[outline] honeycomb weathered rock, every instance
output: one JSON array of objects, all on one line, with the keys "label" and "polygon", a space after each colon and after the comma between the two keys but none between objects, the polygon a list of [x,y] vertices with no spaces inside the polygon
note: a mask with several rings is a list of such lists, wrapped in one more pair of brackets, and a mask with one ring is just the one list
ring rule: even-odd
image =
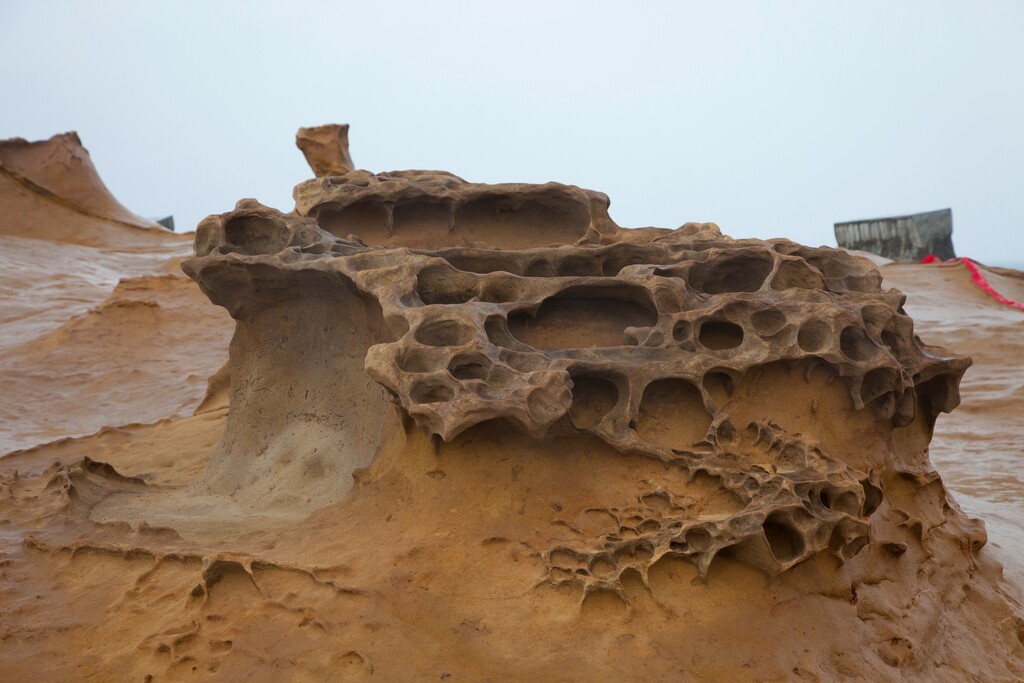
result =
[{"label": "honeycomb weathered rock", "polygon": [[[335,501],[351,485],[349,474],[368,464],[390,428],[381,416],[385,395],[361,373],[368,375],[423,429],[446,443],[485,421],[505,421],[536,440],[563,435],[594,435],[624,454],[644,454],[682,472],[724,503],[712,505],[660,487],[641,494],[633,507],[602,511],[604,528],[552,546],[545,556],[549,581],[617,591],[624,571],[642,574],[663,555],[686,557],[705,575],[714,557],[724,551],[773,575],[826,550],[846,562],[869,540],[870,517],[882,500],[884,477],[931,472],[925,449],[936,414],[957,406],[959,379],[970,361],[919,342],[899,291],[885,289],[872,262],[829,247],[810,248],[785,240],[732,240],[711,224],[687,224],[676,230],[619,228],[609,219],[605,195],[562,185],[475,185],[443,172],[408,171],[380,175],[356,171],[304,182],[295,189],[298,216],[279,213],[250,200],[199,225],[194,258],[184,266],[212,300],[228,309],[240,325],[232,350],[232,407],[227,434],[205,477],[210,488],[259,485],[258,470],[275,458],[296,457],[287,439],[296,421],[309,420],[325,432],[315,460],[330,475],[317,501]],[[772,396],[772,384],[798,377],[823,396],[840,382],[851,412],[893,430],[920,425],[914,448],[858,449],[827,434],[844,428],[835,412],[799,416],[812,433],[795,432],[776,425],[774,415],[787,412],[785,394]],[[262,371],[276,364],[310,367],[310,376],[267,403],[258,393]],[[289,347],[290,330],[322,326],[324,336]],[[328,348],[343,337],[345,349]]]}]

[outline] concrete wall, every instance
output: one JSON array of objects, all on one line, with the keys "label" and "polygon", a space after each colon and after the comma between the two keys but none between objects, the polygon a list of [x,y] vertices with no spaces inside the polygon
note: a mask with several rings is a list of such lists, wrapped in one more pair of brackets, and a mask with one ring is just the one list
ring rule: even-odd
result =
[{"label": "concrete wall", "polygon": [[936,211],[904,216],[835,223],[834,228],[837,241],[840,247],[866,251],[899,261],[918,261],[931,253],[943,259],[955,258],[952,242],[952,212],[950,208]]}]

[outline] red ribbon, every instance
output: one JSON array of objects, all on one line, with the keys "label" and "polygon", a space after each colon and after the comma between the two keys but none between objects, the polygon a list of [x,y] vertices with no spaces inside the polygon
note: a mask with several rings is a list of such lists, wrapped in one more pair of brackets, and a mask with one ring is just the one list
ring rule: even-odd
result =
[{"label": "red ribbon", "polygon": [[[989,283],[979,267],[972,259],[965,257],[951,259],[945,263],[953,263],[959,260],[968,270],[972,280],[977,286],[997,301],[1005,305],[1024,311],[1024,303],[1012,300],[998,293]],[[931,254],[922,259],[922,264],[943,263],[943,261],[936,256]]]}]

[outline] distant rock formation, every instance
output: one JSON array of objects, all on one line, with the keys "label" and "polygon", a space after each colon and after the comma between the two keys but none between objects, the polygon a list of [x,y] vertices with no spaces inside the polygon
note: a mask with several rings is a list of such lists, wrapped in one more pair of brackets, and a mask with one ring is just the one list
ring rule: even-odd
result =
[{"label": "distant rock formation", "polygon": [[843,222],[834,225],[837,242],[841,248],[865,251],[898,261],[916,262],[931,254],[944,260],[956,257],[952,242],[953,223],[951,208],[936,211],[896,217]]},{"label": "distant rock formation", "polygon": [[56,135],[45,141],[29,142],[18,137],[0,142],[0,234],[63,241],[89,246],[144,244],[179,239],[163,227],[128,210],[107,189],[92,163],[88,152],[75,132]]}]

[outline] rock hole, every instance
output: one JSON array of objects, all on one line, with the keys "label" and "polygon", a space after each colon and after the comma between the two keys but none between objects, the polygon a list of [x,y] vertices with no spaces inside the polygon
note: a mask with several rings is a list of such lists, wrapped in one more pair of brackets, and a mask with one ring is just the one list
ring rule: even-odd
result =
[{"label": "rock hole", "polygon": [[773,512],[765,521],[762,528],[766,540],[773,556],[781,563],[785,564],[799,557],[805,551],[802,537],[785,518]]},{"label": "rock hole", "polygon": [[589,569],[590,575],[600,578],[607,578],[614,574],[618,568],[614,561],[609,557],[605,555],[599,555],[590,562]]},{"label": "rock hole", "polygon": [[860,392],[862,402],[867,404],[881,396],[895,390],[896,386],[897,378],[895,371],[889,368],[875,368],[865,374],[862,380]]},{"label": "rock hole", "polygon": [[810,319],[803,323],[798,331],[797,342],[801,350],[808,353],[817,353],[823,350],[830,344],[832,335],[831,330],[827,324],[820,320],[814,319]]},{"label": "rock hole", "polygon": [[503,303],[520,300],[520,287],[518,282],[514,280],[504,279],[489,279],[484,282],[479,295],[479,299],[484,302],[495,303]]},{"label": "rock hole", "polygon": [[855,292],[875,292],[879,291],[882,279],[880,273],[871,261],[860,257],[856,257],[842,252],[831,251],[827,253],[822,252],[808,254],[806,260],[824,275],[828,289],[836,293]]},{"label": "rock hole", "polygon": [[364,668],[368,666],[364,657],[356,651],[348,651],[336,659],[338,665],[346,669],[357,668]]},{"label": "rock hole", "polygon": [[555,548],[549,555],[549,561],[550,565],[567,569],[583,568],[584,564],[578,553],[568,548]]},{"label": "rock hole", "polygon": [[821,501],[824,506],[834,511],[854,516],[858,515],[862,506],[856,494],[850,491],[834,491],[829,488],[823,488],[820,494]]},{"label": "rock hole", "polygon": [[720,407],[724,405],[732,394],[735,388],[735,384],[733,379],[729,374],[719,371],[712,371],[705,375],[702,382],[705,390],[717,406]]},{"label": "rock hole", "polygon": [[784,328],[787,322],[785,315],[777,309],[773,308],[767,308],[755,312],[751,318],[751,322],[755,330],[762,336],[773,336]]},{"label": "rock hole", "polygon": [[883,344],[891,350],[894,354],[898,353],[899,343],[899,337],[893,330],[883,330],[880,336]]},{"label": "rock hole", "polygon": [[446,266],[429,266],[417,274],[416,290],[421,301],[426,305],[439,304],[459,304],[467,302],[478,295],[476,279],[470,275]]},{"label": "rock hole", "polygon": [[781,263],[772,282],[772,290],[783,290],[796,288],[803,289],[824,289],[825,285],[824,277],[814,268],[802,260],[787,260]]},{"label": "rock hole", "polygon": [[842,555],[842,549],[846,542],[844,535],[839,526],[835,526],[832,530],[829,536],[828,545],[827,544],[828,550],[837,555]]},{"label": "rock hole", "polygon": [[692,326],[690,322],[686,321],[679,321],[674,325],[672,335],[673,333],[673,339],[678,342],[685,342],[690,340],[692,333]]},{"label": "rock hole", "polygon": [[634,543],[630,550],[630,555],[635,561],[642,562],[647,562],[654,556],[654,547],[648,540],[641,540]]},{"label": "rock hole", "polygon": [[499,347],[508,348],[516,348],[520,346],[509,332],[505,320],[499,316],[493,316],[486,319],[484,327],[488,340],[493,344]]},{"label": "rock hole", "polygon": [[645,535],[653,534],[660,530],[662,524],[658,521],[653,519],[649,519],[641,522],[637,527],[638,533]]},{"label": "rock hole", "polygon": [[708,320],[701,324],[698,335],[698,341],[706,348],[710,350],[726,350],[735,348],[741,345],[744,335],[742,328],[738,325],[732,322],[717,320]]},{"label": "rock hole", "polygon": [[696,552],[705,552],[710,548],[712,540],[711,534],[706,529],[700,528],[688,530],[684,536],[684,541],[689,548]]},{"label": "rock hole", "polygon": [[626,297],[632,293],[645,302],[641,304],[629,298],[613,298],[580,288],[572,288],[556,296],[544,300],[533,316],[524,310],[508,316],[508,329],[514,338],[534,348],[550,350],[623,346],[629,344],[624,331],[630,327],[651,327],[657,322],[657,316],[644,290],[624,291]]},{"label": "rock hole", "polygon": [[862,361],[871,357],[876,348],[873,343],[859,326],[848,326],[841,331],[840,338],[840,349],[845,356],[853,361]]},{"label": "rock hole", "polygon": [[225,241],[237,251],[250,255],[269,254],[276,254],[287,246],[291,238],[291,233],[283,222],[274,218],[256,215],[244,215],[228,219],[224,225]]},{"label": "rock hole", "polygon": [[619,274],[621,270],[631,265],[652,263],[644,254],[630,252],[624,253],[620,251],[616,251],[615,253],[607,254],[601,265],[603,275],[608,276],[615,276]]},{"label": "rock hole", "polygon": [[427,356],[418,350],[404,350],[398,358],[398,365],[404,372],[417,373],[429,372],[437,369],[435,363],[430,360]]},{"label": "rock hole", "polygon": [[563,277],[588,276],[600,276],[604,275],[599,262],[595,257],[577,256],[570,256],[565,258],[556,265],[556,271],[558,276]]},{"label": "rock hole", "polygon": [[316,207],[310,213],[317,221],[321,228],[338,237],[345,238],[349,235],[357,235],[364,243],[377,245],[386,243],[390,238],[390,231],[386,228],[387,210],[383,203],[373,200],[356,202],[347,206],[328,204]]},{"label": "rock hole", "polygon": [[706,411],[700,391],[688,381],[677,378],[668,378],[651,382],[644,391],[638,413],[636,430],[641,439],[658,446],[668,448],[689,446],[706,435],[711,423],[711,418]]},{"label": "rock hole", "polygon": [[573,522],[576,527],[585,534],[595,536],[607,531],[617,529],[619,525],[618,519],[611,513],[604,509],[595,508],[585,510],[577,515]]},{"label": "rock hole", "polygon": [[882,544],[884,550],[894,556],[898,557],[906,553],[907,547],[906,543],[898,542],[886,542]]},{"label": "rock hole", "polygon": [[454,358],[449,364],[448,371],[456,380],[486,380],[488,376],[491,364],[486,358],[480,357],[468,357],[463,356]]},{"label": "rock hole", "polygon": [[843,559],[847,561],[851,559],[855,556],[868,544],[869,540],[868,536],[865,534],[855,536],[848,541],[842,548],[841,552]]},{"label": "rock hole", "polygon": [[475,200],[461,206],[455,213],[455,231],[457,241],[450,242],[454,246],[467,244],[502,249],[522,249],[556,243],[573,244],[586,234],[590,221],[589,206],[583,202],[561,197],[545,196],[512,196],[496,195]]},{"label": "rock hole", "polygon": [[956,379],[949,375],[939,375],[919,384],[916,388],[918,399],[918,404],[926,414],[933,418],[939,413],[952,411],[959,403],[956,386]]},{"label": "rock hole", "polygon": [[590,429],[597,426],[604,417],[613,410],[618,401],[619,392],[615,384],[604,378],[592,376],[573,376],[572,403],[569,415],[573,425],[581,429]]},{"label": "rock hole", "polygon": [[450,228],[452,224],[451,207],[444,202],[418,201],[394,205],[374,200],[363,200],[344,206],[329,203],[315,207],[309,212],[324,230],[343,238],[354,234],[367,245],[400,246],[435,249],[447,246],[463,246],[463,241],[453,234]]},{"label": "rock hole", "polygon": [[439,202],[428,202],[419,201],[395,205],[393,212],[393,225],[394,239],[404,244],[413,241],[422,243],[425,239],[429,239],[432,247],[445,246],[451,243],[450,239],[438,239],[448,234],[452,223],[452,211],[450,205]]},{"label": "rock hole", "polygon": [[424,383],[416,385],[411,392],[410,396],[413,402],[417,404],[429,404],[450,401],[454,396],[454,391],[449,386]]},{"label": "rock hole", "polygon": [[423,344],[433,346],[459,346],[467,343],[474,337],[474,330],[466,325],[455,320],[438,320],[425,323],[416,330],[415,337],[417,341]]},{"label": "rock hole", "polygon": [[647,575],[648,585],[660,603],[665,605],[683,607],[700,598],[702,587],[694,585],[699,579],[698,569],[692,560],[683,558],[673,553],[665,553],[647,569]]},{"label": "rock hole", "polygon": [[714,294],[740,292],[753,292],[760,289],[773,267],[773,259],[770,254],[757,252],[738,255],[729,255],[714,257],[703,263],[695,264],[689,274],[689,286],[695,290],[707,294]]},{"label": "rock hole", "polygon": [[672,504],[669,495],[664,492],[645,493],[641,498],[641,502],[656,511],[663,516],[667,515],[672,508]]},{"label": "rock hole", "polygon": [[869,336],[877,336],[886,327],[893,315],[892,309],[887,306],[880,304],[868,304],[861,309],[861,317],[864,323],[865,328]]},{"label": "rock hole", "polygon": [[626,600],[637,600],[648,593],[648,589],[640,571],[631,567],[627,567],[621,571],[618,577],[619,582],[626,596]]},{"label": "rock hole", "polygon": [[[231,590],[241,590],[240,595],[259,592],[259,588],[252,574],[241,563],[230,560],[214,560],[203,572],[203,576],[207,593],[211,593],[214,586],[223,582]],[[196,595],[195,590],[192,595]]]},{"label": "rock hole", "polygon": [[725,419],[716,427],[716,437],[721,445],[722,444],[734,441],[738,438],[737,430],[730,420]]},{"label": "rock hole", "polygon": [[883,499],[883,494],[882,490],[868,479],[864,479],[859,482],[864,490],[864,501],[862,511],[864,517],[870,517],[880,506]]},{"label": "rock hole", "polygon": [[615,591],[603,588],[590,589],[585,593],[581,609],[583,615],[588,618],[598,620],[603,624],[609,619],[625,612],[628,606],[622,597]]}]

